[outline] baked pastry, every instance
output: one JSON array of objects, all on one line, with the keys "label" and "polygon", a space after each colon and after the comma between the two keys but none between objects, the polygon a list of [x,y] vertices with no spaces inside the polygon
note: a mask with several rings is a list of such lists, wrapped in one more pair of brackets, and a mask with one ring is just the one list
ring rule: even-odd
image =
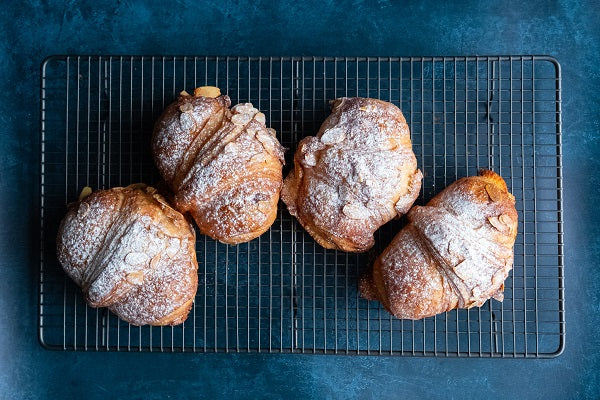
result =
[{"label": "baked pastry", "polygon": [[199,227],[200,232],[224,243],[235,244],[248,241],[264,233],[275,221],[282,182],[282,169],[284,161],[284,149],[276,139],[274,130],[265,126],[265,116],[249,103],[239,104],[230,109],[231,102],[228,96],[220,94],[220,89],[213,87],[196,88],[193,96],[183,91],[176,101],[167,107],[155,125],[152,141],[153,156],[160,173],[174,193],[174,205],[182,213],[190,213]]},{"label": "baked pastry", "polygon": [[504,282],[513,266],[513,247],[517,233],[518,214],[515,208],[515,200],[501,177],[492,171],[483,170],[476,176],[463,178],[453,183],[436,196],[425,206],[414,206],[408,214],[409,224],[402,229],[375,262],[372,270],[360,281],[360,291],[363,297],[372,300],[379,300],[390,313],[399,318],[408,319],[420,319],[457,308],[468,308],[482,305],[491,297],[501,301],[503,297]]},{"label": "baked pastry", "polygon": [[332,112],[324,122],[316,136],[305,137],[299,144],[294,159],[294,169],[285,179],[281,197],[290,212],[319,244],[325,248],[356,252],[366,251],[374,245],[373,233],[381,226],[392,219],[407,212],[419,194],[422,176],[412,149],[409,130],[402,112],[393,104],[379,100],[367,98],[340,98],[332,101]]},{"label": "baked pastry", "polygon": [[89,188],[84,189],[79,201],[70,205],[67,213],[60,225],[57,240],[57,256],[65,271],[82,289],[88,304],[93,307],[107,307],[123,320],[135,325],[175,325],[183,322],[187,317],[197,290],[197,265],[195,249],[195,232],[190,223],[181,214],[170,207],[162,196],[151,187],[141,184],[92,192]]}]

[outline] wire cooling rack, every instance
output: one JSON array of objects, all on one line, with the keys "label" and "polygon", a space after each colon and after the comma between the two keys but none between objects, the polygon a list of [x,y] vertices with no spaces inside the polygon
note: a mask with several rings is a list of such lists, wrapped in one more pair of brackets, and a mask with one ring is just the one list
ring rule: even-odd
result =
[{"label": "wire cooling rack", "polygon": [[[350,58],[54,56],[42,64],[41,111],[41,152],[39,334],[42,344],[51,349],[76,350],[323,353],[491,357],[551,357],[560,354],[564,345],[563,251],[561,137],[561,84],[559,64],[552,57],[526,56],[488,57]],[[155,184],[160,180],[151,158],[149,142],[154,120],[181,90],[204,85],[218,86],[236,102],[252,102],[267,115],[267,124],[276,129],[278,138],[288,149],[285,173],[290,170],[296,143],[305,135],[314,135],[329,112],[329,100],[342,96],[375,97],[395,103],[402,109],[410,126],[414,150],[425,179],[417,204],[422,204],[457,178],[475,174],[479,168],[490,168],[501,175],[516,198],[519,220],[514,269],[505,283],[505,302],[490,301],[480,308],[453,311],[419,321],[394,319],[377,303],[359,298],[357,279],[405,222],[391,221],[376,233],[377,245],[370,253],[359,255],[321,249],[280,204],[279,216],[268,232],[251,242],[232,247],[198,235],[199,285],[194,307],[184,324],[174,327],[132,327],[105,309],[89,308],[77,288],[65,275],[56,261],[55,242],[58,223],[83,186],[106,188],[140,182]]]}]

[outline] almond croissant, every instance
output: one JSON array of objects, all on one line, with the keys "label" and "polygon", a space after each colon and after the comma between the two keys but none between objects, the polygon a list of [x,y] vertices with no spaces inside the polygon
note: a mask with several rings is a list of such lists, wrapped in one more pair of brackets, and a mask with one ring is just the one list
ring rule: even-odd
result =
[{"label": "almond croissant", "polygon": [[264,233],[273,223],[277,215],[277,208],[282,182],[282,169],[284,161],[284,150],[275,136],[275,131],[265,127],[265,116],[249,103],[239,104],[230,109],[231,102],[228,96],[220,94],[219,89],[214,87],[197,88],[193,96],[183,91],[176,101],[167,107],[155,125],[152,141],[153,154],[160,173],[174,193],[174,206],[183,213],[190,212],[201,232],[224,243],[235,244],[248,241]]},{"label": "almond croissant", "polygon": [[94,307],[107,307],[122,319],[135,325],[174,325],[182,322],[186,319],[193,302],[197,288],[197,265],[195,249],[195,233],[192,226],[181,214],[170,207],[154,188],[141,184],[121,187],[89,193],[89,188],[83,190],[80,201],[71,205],[60,226],[57,239],[57,256],[65,271],[82,289],[89,304]]},{"label": "almond croissant", "polygon": [[402,112],[393,104],[376,99],[364,98],[339,98],[332,102],[332,113],[323,123],[317,135],[304,138],[299,144],[294,158],[295,162],[294,169],[285,179],[281,197],[291,213],[321,246],[327,248],[355,252],[364,252],[374,245],[373,234],[378,228],[392,219],[407,212],[419,194],[422,176],[412,149],[409,130]]},{"label": "almond croissant", "polygon": [[360,289],[362,296],[370,300],[379,300],[390,313],[401,319],[420,319],[457,308],[468,308],[481,305],[491,297],[502,300],[504,283],[513,264],[513,247],[517,232],[518,215],[515,206],[515,200],[501,177],[492,171],[482,170],[478,176],[463,178],[450,185],[435,197],[425,206],[414,206],[408,214],[409,224],[402,229],[375,262],[372,271],[361,280]]}]

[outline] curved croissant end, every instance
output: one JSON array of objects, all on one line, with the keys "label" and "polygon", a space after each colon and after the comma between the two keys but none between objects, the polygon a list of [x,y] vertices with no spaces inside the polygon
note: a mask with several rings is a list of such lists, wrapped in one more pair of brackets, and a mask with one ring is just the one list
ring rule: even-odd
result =
[{"label": "curved croissant end", "polygon": [[513,264],[513,247],[517,233],[518,216],[513,195],[508,192],[506,184],[502,178],[492,171],[482,170],[478,176],[463,178],[449,186],[436,196],[425,206],[415,206],[408,214],[409,224],[403,228],[375,262],[372,271],[363,277],[360,283],[360,290],[363,297],[372,300],[379,300],[389,312],[399,318],[410,319],[420,319],[457,308],[468,308],[481,305],[491,297],[502,300],[503,285]]}]

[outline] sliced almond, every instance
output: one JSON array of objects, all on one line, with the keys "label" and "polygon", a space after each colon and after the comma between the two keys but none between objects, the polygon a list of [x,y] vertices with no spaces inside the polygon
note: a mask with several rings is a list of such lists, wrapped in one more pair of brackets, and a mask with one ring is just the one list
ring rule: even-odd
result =
[{"label": "sliced almond", "polygon": [[383,148],[389,150],[393,150],[397,148],[398,147],[398,143],[396,139],[393,137],[388,137],[384,142]]},{"label": "sliced almond", "polygon": [[221,94],[220,90],[218,87],[210,86],[201,86],[203,87],[199,87],[194,90],[194,96],[197,97],[202,97],[215,98],[220,96]]},{"label": "sliced almond", "polygon": [[139,285],[143,283],[144,275],[144,273],[140,271],[138,271],[127,274],[126,279],[128,283],[135,285]]},{"label": "sliced almond", "polygon": [[332,107],[332,111],[334,111],[341,107],[346,101],[346,98],[337,98],[339,99],[331,100],[330,99],[329,103]]},{"label": "sliced almond", "polygon": [[275,150],[275,146],[273,142],[273,138],[271,135],[266,133],[262,130],[258,131],[256,135],[255,134],[256,139],[260,142],[268,153],[274,156],[276,156]]},{"label": "sliced almond", "polygon": [[490,199],[494,202],[498,202],[502,201],[504,196],[503,195],[501,191],[496,186],[491,184],[486,184],[485,189]]},{"label": "sliced almond", "polygon": [[265,115],[261,112],[257,112],[254,116],[253,118],[257,121],[263,125],[265,124],[266,120],[266,119]]},{"label": "sliced almond", "polygon": [[370,104],[367,104],[369,105],[359,107],[359,110],[362,111],[366,112],[370,112],[374,111],[377,107],[374,106]]},{"label": "sliced almond", "polygon": [[257,153],[250,158],[250,162],[257,163],[266,162],[267,160],[267,158],[264,153]]},{"label": "sliced almond", "polygon": [[125,256],[124,261],[128,264],[138,266],[136,265],[141,265],[147,262],[149,258],[147,254],[140,252],[130,252]]},{"label": "sliced almond", "polygon": [[89,213],[90,207],[88,203],[84,202],[82,202],[79,206],[77,213],[77,217],[79,218],[83,218]]},{"label": "sliced almond", "polygon": [[461,246],[461,241],[453,238],[451,238],[448,242],[447,250],[449,255],[455,257],[460,258],[458,259],[462,258],[463,250]]},{"label": "sliced almond", "polygon": [[328,129],[324,131],[320,138],[321,142],[325,144],[333,144],[340,143],[346,139],[346,135],[344,130],[339,128],[331,128],[333,129]]},{"label": "sliced almond", "polygon": [[303,164],[308,167],[313,167],[317,165],[316,153],[311,152],[304,154],[304,162]]},{"label": "sliced almond", "polygon": [[272,209],[269,201],[260,201],[257,203],[257,207],[260,212],[266,215],[269,214]]},{"label": "sliced almond", "polygon": [[174,247],[170,246],[166,249],[166,253],[169,258],[174,259],[178,252],[178,249]]},{"label": "sliced almond", "polygon": [[276,130],[272,128],[267,128],[267,131],[274,137],[276,137]]},{"label": "sliced almond", "polygon": [[85,186],[82,190],[79,195],[79,201],[83,200],[84,199],[92,193],[92,188],[88,186]]},{"label": "sliced almond", "polygon": [[500,214],[499,220],[508,227],[511,228],[514,222],[512,218],[507,214],[502,214],[501,216]]},{"label": "sliced almond", "polygon": [[233,113],[242,114],[250,114],[251,117],[258,113],[258,109],[255,108],[252,103],[239,103],[232,107],[232,109],[231,109]]},{"label": "sliced almond", "polygon": [[488,217],[488,220],[492,226],[502,233],[508,233],[509,229],[509,227],[503,223],[502,223],[498,217]]},{"label": "sliced almond", "polygon": [[251,120],[251,116],[249,114],[243,113],[239,113],[237,114],[233,114],[231,118],[231,122],[236,125],[241,126],[246,125]]},{"label": "sliced almond", "polygon": [[193,111],[193,106],[191,103],[187,102],[186,102],[179,106],[179,108],[180,112],[184,113],[188,113]]},{"label": "sliced almond", "polygon": [[180,239],[176,238],[171,238],[169,244],[169,245],[166,249],[166,253],[169,258],[174,258],[177,254],[178,253],[181,246],[181,242]]},{"label": "sliced almond", "polygon": [[186,90],[182,90],[180,93],[181,96],[190,96],[190,95]]},{"label": "sliced almond", "polygon": [[357,203],[348,203],[341,209],[344,215],[351,219],[365,219],[369,218],[370,214],[368,209],[361,204]]},{"label": "sliced almond", "polygon": [[160,263],[161,256],[160,254],[156,254],[151,260],[150,265],[151,269],[156,269],[158,265],[159,261]]},{"label": "sliced almond", "polygon": [[467,280],[471,278],[472,272],[472,268],[471,264],[466,260],[464,260],[459,263],[453,267],[453,270],[456,275],[461,279],[466,281]]},{"label": "sliced almond", "polygon": [[240,147],[237,143],[234,142],[230,142],[226,144],[224,149],[225,153],[234,153],[238,151],[239,151]]}]

